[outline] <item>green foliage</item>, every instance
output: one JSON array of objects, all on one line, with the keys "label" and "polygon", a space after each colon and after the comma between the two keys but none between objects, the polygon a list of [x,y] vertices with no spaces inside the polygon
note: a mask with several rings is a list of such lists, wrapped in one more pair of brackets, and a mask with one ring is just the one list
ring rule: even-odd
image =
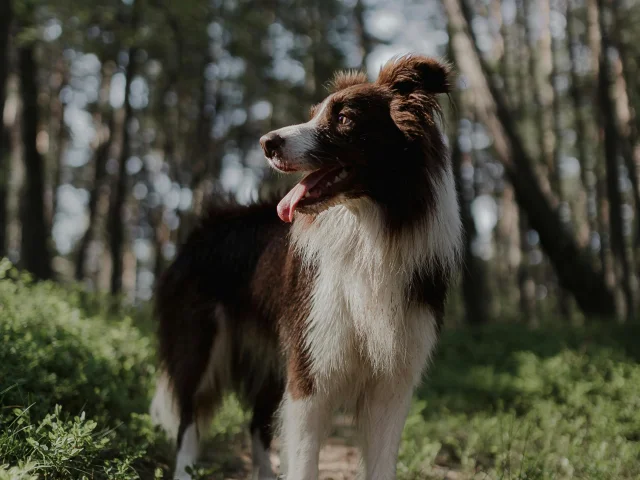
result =
[{"label": "green foliage", "polygon": [[126,318],[107,321],[103,316],[93,315],[73,305],[74,296],[52,283],[32,284],[27,276],[18,274],[6,261],[0,267],[0,430],[0,478],[31,478],[35,475],[47,478],[98,478],[129,479],[138,478],[155,467],[149,460],[155,457],[159,461],[166,456],[166,444],[150,424],[146,413],[154,371],[153,350],[148,339]]},{"label": "green foliage", "polygon": [[511,325],[490,327],[473,333],[468,331],[450,332],[445,335],[405,429],[400,468],[404,478],[423,478],[428,474],[441,479],[448,469],[469,474],[469,478],[539,479],[631,479],[640,477],[640,380],[640,348],[634,340],[640,332],[638,326],[620,327],[602,325],[581,330],[550,328],[533,331],[521,326]]},{"label": "green foliage", "polygon": [[[545,328],[537,330],[510,324],[481,329],[445,332],[425,383],[420,389],[406,424],[399,465],[400,479],[444,478],[449,469],[460,478],[525,479],[632,479],[640,477],[640,360],[640,327],[593,326],[582,329]],[[173,453],[165,438],[152,426],[146,413],[155,373],[149,323],[144,308],[137,319],[114,309],[107,300],[47,282],[34,284],[5,262],[0,265],[0,480],[46,478],[165,478],[171,467]],[[221,478],[242,469],[238,440],[249,418],[236,398],[228,398],[212,426],[213,444],[203,450],[215,452],[215,458],[204,458],[193,474],[198,478]]]}]

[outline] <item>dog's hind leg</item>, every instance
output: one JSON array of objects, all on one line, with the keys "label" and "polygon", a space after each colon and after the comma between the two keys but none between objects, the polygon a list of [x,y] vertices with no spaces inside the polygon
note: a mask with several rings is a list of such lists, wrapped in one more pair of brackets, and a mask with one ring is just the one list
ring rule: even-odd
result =
[{"label": "dog's hind leg", "polygon": [[197,461],[200,450],[200,440],[208,425],[213,409],[221,396],[220,382],[216,370],[216,349],[222,341],[220,324],[212,318],[207,318],[202,321],[190,321],[180,344],[181,349],[174,357],[175,361],[174,365],[167,365],[172,379],[175,395],[177,399],[180,421],[177,438],[178,448],[174,478],[186,480],[191,478],[186,469]]},{"label": "dog's hind leg", "polygon": [[282,381],[274,376],[269,376],[260,389],[254,401],[252,420],[250,426],[252,444],[253,480],[260,480],[275,479],[276,477],[273,471],[270,458],[270,448],[273,437],[275,417],[279,406],[282,400],[284,389]]},{"label": "dog's hind leg", "polygon": [[197,425],[193,416],[185,412],[184,416],[181,420],[178,436],[178,452],[177,454],[174,478],[178,480],[190,480],[191,476],[187,472],[187,468],[195,464],[199,454],[200,436]]}]

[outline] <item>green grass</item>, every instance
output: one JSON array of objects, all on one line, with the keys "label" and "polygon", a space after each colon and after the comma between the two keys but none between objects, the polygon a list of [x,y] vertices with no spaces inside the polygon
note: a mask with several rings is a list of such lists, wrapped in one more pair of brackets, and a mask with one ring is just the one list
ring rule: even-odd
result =
[{"label": "green grass", "polygon": [[421,388],[405,430],[400,467],[405,478],[443,478],[442,472],[449,470],[466,473],[463,478],[533,479],[640,479],[640,364],[640,327],[594,326],[580,330],[548,327],[534,332],[517,325],[497,325],[472,333],[468,331],[448,332],[440,345],[427,379]]},{"label": "green grass", "polygon": [[[400,479],[443,479],[449,470],[460,478],[523,479],[640,479],[640,326],[597,325],[580,329],[546,327],[532,332],[523,326],[502,324],[476,331],[445,331],[427,378],[419,391],[405,429],[399,466]],[[173,450],[160,433],[151,426],[147,411],[155,374],[154,348],[147,312],[112,310],[107,299],[48,282],[34,284],[5,262],[0,264],[0,480],[41,478],[54,479],[137,479],[169,478]],[[247,417],[237,402],[230,400],[213,426],[215,462],[209,459],[199,471],[203,478],[222,479],[227,472],[241,469],[238,451]]]},{"label": "green grass", "polygon": [[[135,321],[123,311],[113,311],[106,300],[48,282],[32,283],[27,276],[20,275],[4,260],[0,265],[0,480],[37,478],[58,479],[138,479],[168,478],[173,449],[160,432],[153,428],[147,413],[155,375],[154,348],[146,321]],[[229,401],[212,430],[221,440],[238,434],[245,417],[237,404]],[[215,465],[208,470],[219,471],[222,467]]]}]

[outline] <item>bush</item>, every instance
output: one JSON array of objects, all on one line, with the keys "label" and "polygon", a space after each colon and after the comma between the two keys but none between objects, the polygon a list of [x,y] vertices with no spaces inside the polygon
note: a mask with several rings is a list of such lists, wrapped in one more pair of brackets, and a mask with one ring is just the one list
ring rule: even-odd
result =
[{"label": "bush", "polygon": [[32,478],[37,475],[46,478],[109,478],[116,479],[153,478],[155,467],[150,460],[161,465],[166,453],[166,445],[152,427],[146,414],[154,372],[153,350],[150,342],[133,324],[129,317],[110,321],[100,314],[93,315],[73,304],[74,297],[62,287],[49,282],[32,283],[27,276],[18,274],[5,260],[0,266],[0,425],[0,478]]}]

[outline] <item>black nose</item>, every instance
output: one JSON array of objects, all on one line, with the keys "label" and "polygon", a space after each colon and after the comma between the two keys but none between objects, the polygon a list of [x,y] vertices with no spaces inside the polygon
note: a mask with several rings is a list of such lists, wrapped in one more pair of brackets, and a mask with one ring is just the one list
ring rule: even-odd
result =
[{"label": "black nose", "polygon": [[274,132],[271,132],[261,137],[260,143],[267,157],[270,158],[274,157],[278,151],[279,148],[283,145],[285,140],[278,134]]}]

